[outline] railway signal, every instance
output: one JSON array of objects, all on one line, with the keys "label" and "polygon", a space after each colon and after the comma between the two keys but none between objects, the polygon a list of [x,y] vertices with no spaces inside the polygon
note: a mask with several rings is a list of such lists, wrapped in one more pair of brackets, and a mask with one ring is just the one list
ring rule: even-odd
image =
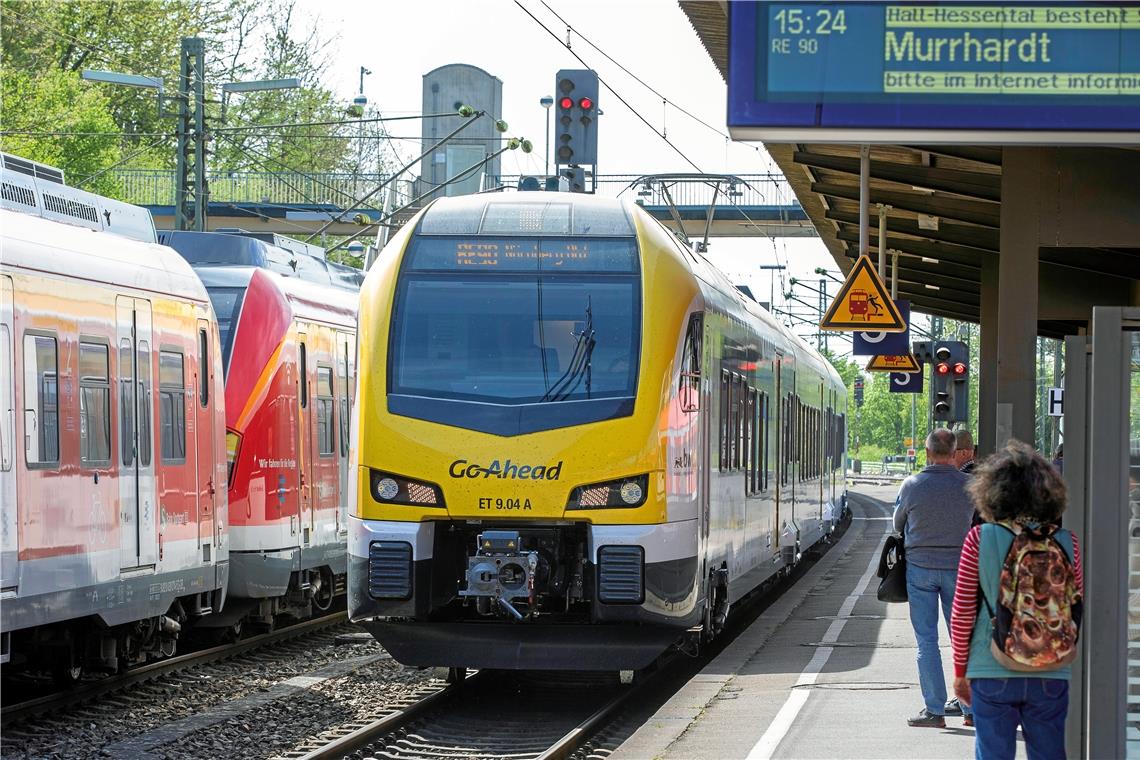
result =
[{"label": "railway signal", "polygon": [[556,164],[560,166],[572,166],[597,165],[597,124],[599,83],[597,73],[588,69],[563,69],[556,74],[557,124],[555,147]]},{"label": "railway signal", "polygon": [[932,381],[933,387],[932,412],[934,421],[963,422],[968,419],[968,391],[969,361],[967,344],[960,341],[939,341],[933,346]]}]

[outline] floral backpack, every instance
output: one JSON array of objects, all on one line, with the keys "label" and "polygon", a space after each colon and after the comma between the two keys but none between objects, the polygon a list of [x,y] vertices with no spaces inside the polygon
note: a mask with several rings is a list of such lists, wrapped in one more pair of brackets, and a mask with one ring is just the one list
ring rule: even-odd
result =
[{"label": "floral backpack", "polygon": [[1001,528],[1015,534],[1012,543],[1001,565],[997,604],[993,607],[983,591],[982,597],[993,624],[991,653],[1000,665],[1010,670],[1022,672],[1041,672],[1059,669],[1071,663],[1076,657],[1083,605],[1071,559],[1055,536],[1059,528],[1053,525],[998,523]]}]

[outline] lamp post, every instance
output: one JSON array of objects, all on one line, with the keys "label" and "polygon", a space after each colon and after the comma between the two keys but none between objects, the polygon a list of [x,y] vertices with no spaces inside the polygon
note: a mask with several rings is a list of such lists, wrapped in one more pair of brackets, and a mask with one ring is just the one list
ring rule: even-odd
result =
[{"label": "lamp post", "polygon": [[759,265],[757,268],[761,270],[768,270],[771,272],[770,277],[770,293],[769,310],[774,309],[774,285],[775,271],[786,269],[786,265]]},{"label": "lamp post", "polygon": [[550,110],[554,102],[553,96],[544,96],[540,99],[540,103],[546,112],[546,132],[544,153],[545,169],[545,174],[549,177],[549,137],[550,115]]},{"label": "lamp post", "polygon": [[[159,115],[177,117],[176,135],[178,139],[174,219],[176,230],[206,230],[207,200],[208,196],[205,163],[206,154],[205,77],[205,42],[197,37],[182,39],[178,94],[169,98],[164,95],[162,79],[121,73],[86,69],[81,72],[81,79],[91,81],[157,90]],[[265,90],[293,89],[301,85],[297,78],[226,83],[222,85],[222,118],[223,124],[229,94]],[[168,98],[178,103],[177,113],[169,114],[162,108]]]}]

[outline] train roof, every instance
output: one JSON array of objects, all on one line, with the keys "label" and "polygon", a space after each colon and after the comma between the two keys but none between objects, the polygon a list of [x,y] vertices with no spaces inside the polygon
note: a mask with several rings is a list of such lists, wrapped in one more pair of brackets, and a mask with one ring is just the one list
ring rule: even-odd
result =
[{"label": "train roof", "polygon": [[0,208],[0,260],[4,267],[46,273],[66,278],[80,279],[204,302],[209,299],[201,282],[188,263],[174,251],[162,245],[137,241],[36,216]]},{"label": "train roof", "polygon": [[[302,318],[343,326],[355,326],[358,303],[358,294],[341,288],[334,289],[294,277],[281,276],[268,271],[269,279],[279,287],[289,301],[296,315]],[[264,267],[227,265],[217,266],[199,265],[193,269],[207,289],[220,288],[247,288],[254,273]]]},{"label": "train roof", "polygon": [[158,241],[151,213],[144,208],[105,197],[63,184],[64,178],[63,172],[50,166],[0,152],[0,208],[92,230],[107,232],[141,242],[152,243]]},{"label": "train roof", "polygon": [[422,235],[488,235],[517,236],[540,235],[591,236],[633,236],[635,229],[626,203],[620,200],[570,193],[521,192],[522,193],[472,195],[437,199],[426,209],[415,232]]},{"label": "train roof", "polygon": [[159,239],[179,252],[194,267],[252,266],[267,269],[286,277],[329,287],[358,292],[365,273],[352,267],[327,261],[323,257],[323,250],[283,236],[275,236],[271,239],[278,245],[265,241],[259,233],[224,232],[161,231]]}]

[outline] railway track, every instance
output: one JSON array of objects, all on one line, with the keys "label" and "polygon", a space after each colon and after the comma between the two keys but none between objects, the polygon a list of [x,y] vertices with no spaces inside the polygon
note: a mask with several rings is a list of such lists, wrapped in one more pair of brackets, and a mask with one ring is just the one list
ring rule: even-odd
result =
[{"label": "railway track", "polygon": [[560,760],[569,756],[624,708],[660,686],[661,670],[634,684],[621,686],[615,673],[584,674],[574,673],[483,671],[438,690],[369,723],[354,727],[350,725],[328,733],[281,757],[308,760],[381,757],[393,759],[435,757],[464,757],[485,760]]},{"label": "railway track", "polygon": [[[427,689],[403,704],[389,706],[372,721],[342,724],[278,756],[292,760],[330,760],[334,758],[382,758],[389,760],[435,757],[470,758],[481,760],[557,760],[594,754],[590,751],[615,747],[663,701],[724,648],[737,634],[747,628],[781,592],[800,578],[809,562],[777,581],[739,606],[724,635],[695,658],[672,652],[631,685],[620,684],[616,673],[586,673],[481,671],[450,685]],[[839,535],[850,525],[845,518]],[[816,550],[826,551],[832,541]]]},{"label": "railway track", "polygon": [[76,707],[116,693],[133,686],[245,654],[258,649],[279,644],[335,626],[347,623],[346,613],[341,611],[273,631],[243,639],[236,642],[200,650],[131,669],[123,673],[87,683],[81,683],[70,689],[3,706],[0,710],[0,724],[5,728],[30,718]]}]

